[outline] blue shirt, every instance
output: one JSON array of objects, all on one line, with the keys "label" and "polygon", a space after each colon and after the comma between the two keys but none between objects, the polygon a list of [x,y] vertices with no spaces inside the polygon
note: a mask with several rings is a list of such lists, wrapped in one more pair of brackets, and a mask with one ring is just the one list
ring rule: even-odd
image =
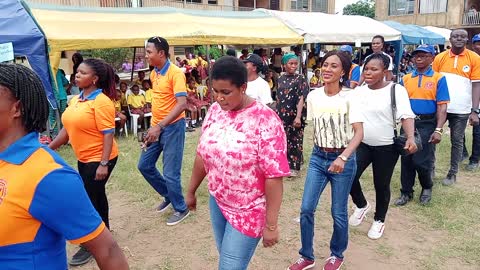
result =
[{"label": "blue shirt", "polygon": [[16,141],[0,154],[0,269],[11,270],[48,270],[67,269],[66,239],[75,244],[83,243],[96,238],[106,227],[97,212],[92,205],[85,191],[80,175],[63,161],[56,153],[38,142],[38,133],[32,132]]}]

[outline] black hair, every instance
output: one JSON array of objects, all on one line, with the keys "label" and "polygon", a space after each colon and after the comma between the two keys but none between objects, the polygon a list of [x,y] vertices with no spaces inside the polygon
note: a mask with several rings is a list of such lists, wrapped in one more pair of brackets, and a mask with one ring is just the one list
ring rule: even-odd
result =
[{"label": "black hair", "polygon": [[10,90],[13,97],[21,103],[22,120],[24,127],[27,132],[42,132],[46,130],[46,126],[49,115],[49,106],[44,87],[38,75],[28,68],[18,64],[10,64],[0,63],[0,85],[1,85]]},{"label": "black hair", "polygon": [[169,45],[166,39],[156,36],[157,37],[152,37],[147,40],[148,43],[153,43],[158,52],[159,51],[163,50],[165,54],[165,55],[168,59],[170,57],[169,50]]},{"label": "black hair", "polygon": [[116,92],[115,73],[112,67],[104,61],[100,59],[95,59],[91,58],[83,61],[83,65],[84,64],[90,67],[98,78],[96,85],[99,89],[103,89],[101,91],[111,99],[116,99]]},{"label": "black hair", "polygon": [[143,73],[145,76],[145,71],[142,70],[138,71],[137,75],[138,74]]},{"label": "black hair", "polygon": [[240,87],[246,83],[247,83],[247,70],[244,63],[236,57],[230,56],[223,56],[217,60],[213,66],[211,80],[229,80],[233,84],[238,87]]},{"label": "black hair", "polygon": [[128,84],[127,83],[122,81],[122,83],[121,81],[119,85],[121,86],[123,84],[127,86],[128,88]]},{"label": "black hair", "polygon": [[384,45],[385,41],[385,40],[383,36],[381,35],[376,35],[372,38],[372,42],[373,40],[379,38],[377,39],[381,39],[381,40]]},{"label": "black hair", "polygon": [[120,77],[116,74],[114,75],[115,81],[115,83],[118,84],[120,83]]},{"label": "black hair", "polygon": [[140,89],[140,88],[138,84],[133,84],[131,87],[132,91],[134,87],[138,88],[139,91]]},{"label": "black hair", "polygon": [[[72,55],[72,62],[74,63],[73,68],[73,74],[76,74],[77,72],[78,67],[83,61],[84,60],[82,55],[81,54],[77,52]],[[76,62],[74,61],[75,57],[78,61]]]},{"label": "black hair", "polygon": [[344,73],[342,77],[341,76],[342,80],[339,83],[348,87],[350,86],[345,83],[349,80],[349,75],[352,63],[351,58],[347,56],[346,52],[335,50],[327,52],[322,60],[321,65],[322,66],[327,59],[332,56],[336,56],[340,59]]},{"label": "black hair", "polygon": [[152,86],[152,84],[150,80],[148,79],[146,79],[142,81],[142,87],[143,85],[143,84],[148,83],[151,88]]},{"label": "black hair", "polygon": [[235,57],[236,56],[236,52],[235,49],[231,48],[230,48],[226,51],[226,55],[233,56]]},{"label": "black hair", "polygon": [[386,71],[389,67],[390,63],[390,59],[388,56],[381,52],[376,52],[378,53],[374,53],[369,56],[364,63],[364,67],[372,60],[380,60],[383,64],[384,71],[385,69]]}]

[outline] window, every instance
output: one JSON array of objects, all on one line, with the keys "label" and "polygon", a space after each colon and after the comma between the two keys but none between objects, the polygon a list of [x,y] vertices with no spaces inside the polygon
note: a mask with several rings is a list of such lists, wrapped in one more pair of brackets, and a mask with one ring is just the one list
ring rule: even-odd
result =
[{"label": "window", "polygon": [[312,0],[312,11],[317,12],[322,12],[327,13],[328,11],[328,0]]},{"label": "window", "polygon": [[389,0],[389,15],[405,15],[412,14],[414,13],[415,5],[415,0]]},{"label": "window", "polygon": [[308,4],[309,0],[295,0],[291,1],[291,10],[303,10],[307,11],[308,9]]},{"label": "window", "polygon": [[423,14],[426,13],[439,13],[446,12],[447,10],[447,0],[420,0],[420,10],[419,12]]}]

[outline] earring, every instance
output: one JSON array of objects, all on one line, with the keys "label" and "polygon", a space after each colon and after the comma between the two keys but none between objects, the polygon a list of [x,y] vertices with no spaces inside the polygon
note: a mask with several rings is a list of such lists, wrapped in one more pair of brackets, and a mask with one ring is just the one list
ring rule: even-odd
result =
[{"label": "earring", "polygon": [[93,81],[93,85],[96,85],[96,81]]},{"label": "earring", "polygon": [[340,80],[341,84],[343,81],[343,77],[341,77]]}]

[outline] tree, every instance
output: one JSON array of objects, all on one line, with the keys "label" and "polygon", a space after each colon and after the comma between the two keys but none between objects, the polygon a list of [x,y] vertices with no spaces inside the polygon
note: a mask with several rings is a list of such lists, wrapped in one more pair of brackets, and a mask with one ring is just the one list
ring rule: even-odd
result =
[{"label": "tree", "polygon": [[113,48],[111,49],[99,49],[87,50],[81,51],[81,52],[85,59],[90,57],[103,59],[103,60],[111,65],[116,71],[121,71],[122,63],[126,60],[130,62],[132,61],[133,53],[133,48]]},{"label": "tree", "polygon": [[358,2],[351,4],[348,5],[344,7],[343,12],[344,15],[359,15],[367,17],[374,18],[375,16],[375,1],[373,0],[359,0]]}]

